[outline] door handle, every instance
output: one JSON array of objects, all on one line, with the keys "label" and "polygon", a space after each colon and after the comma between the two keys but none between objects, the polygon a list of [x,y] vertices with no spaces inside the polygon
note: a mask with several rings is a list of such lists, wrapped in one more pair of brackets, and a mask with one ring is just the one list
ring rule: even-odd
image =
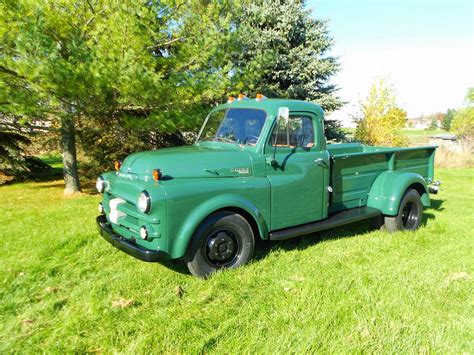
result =
[{"label": "door handle", "polygon": [[317,158],[319,159],[315,159],[314,161],[317,165],[322,167],[327,168],[328,166],[327,162],[323,159],[321,158]]}]

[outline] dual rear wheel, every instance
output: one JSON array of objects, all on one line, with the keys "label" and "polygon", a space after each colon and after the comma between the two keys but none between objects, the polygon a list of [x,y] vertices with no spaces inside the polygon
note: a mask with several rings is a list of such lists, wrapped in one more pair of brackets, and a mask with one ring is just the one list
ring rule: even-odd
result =
[{"label": "dual rear wheel", "polygon": [[382,228],[392,233],[399,231],[411,231],[415,230],[420,226],[422,219],[423,207],[420,196],[417,190],[413,189],[408,189],[405,193],[400,203],[398,213],[396,216],[384,216],[383,224]]}]

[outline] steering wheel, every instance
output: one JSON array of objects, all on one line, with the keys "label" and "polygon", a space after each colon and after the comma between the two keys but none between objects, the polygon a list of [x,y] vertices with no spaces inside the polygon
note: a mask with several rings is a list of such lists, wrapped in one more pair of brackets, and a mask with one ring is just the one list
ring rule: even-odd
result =
[{"label": "steering wheel", "polygon": [[251,145],[255,145],[257,142],[259,137],[254,135],[248,135],[244,137],[243,144],[247,144],[247,143]]}]

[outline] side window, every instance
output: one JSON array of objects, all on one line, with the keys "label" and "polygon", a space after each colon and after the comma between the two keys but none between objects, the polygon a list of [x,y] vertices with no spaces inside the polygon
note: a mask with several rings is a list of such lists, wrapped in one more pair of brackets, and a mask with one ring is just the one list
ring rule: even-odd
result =
[{"label": "side window", "polygon": [[296,148],[311,149],[315,144],[315,140],[313,124],[310,118],[306,116],[290,116],[287,126],[282,120],[275,126],[272,133],[270,142],[271,146],[282,147]]}]

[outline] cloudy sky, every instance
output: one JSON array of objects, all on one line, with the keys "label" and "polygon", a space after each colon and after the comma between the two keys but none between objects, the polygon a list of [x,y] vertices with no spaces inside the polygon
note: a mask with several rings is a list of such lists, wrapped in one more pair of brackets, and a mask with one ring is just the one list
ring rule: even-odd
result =
[{"label": "cloudy sky", "polygon": [[408,112],[409,117],[438,112],[445,112],[448,108],[461,106],[468,87],[474,86],[474,2],[467,0],[353,0],[308,0],[308,7],[313,10],[316,17],[329,19],[329,29],[336,42],[331,54],[340,57],[341,71],[333,80],[341,89],[339,94],[348,104],[341,110],[332,115],[336,118],[343,118],[357,111],[359,101],[365,97],[372,82],[379,77],[388,77],[395,87],[398,94],[398,104]]}]

